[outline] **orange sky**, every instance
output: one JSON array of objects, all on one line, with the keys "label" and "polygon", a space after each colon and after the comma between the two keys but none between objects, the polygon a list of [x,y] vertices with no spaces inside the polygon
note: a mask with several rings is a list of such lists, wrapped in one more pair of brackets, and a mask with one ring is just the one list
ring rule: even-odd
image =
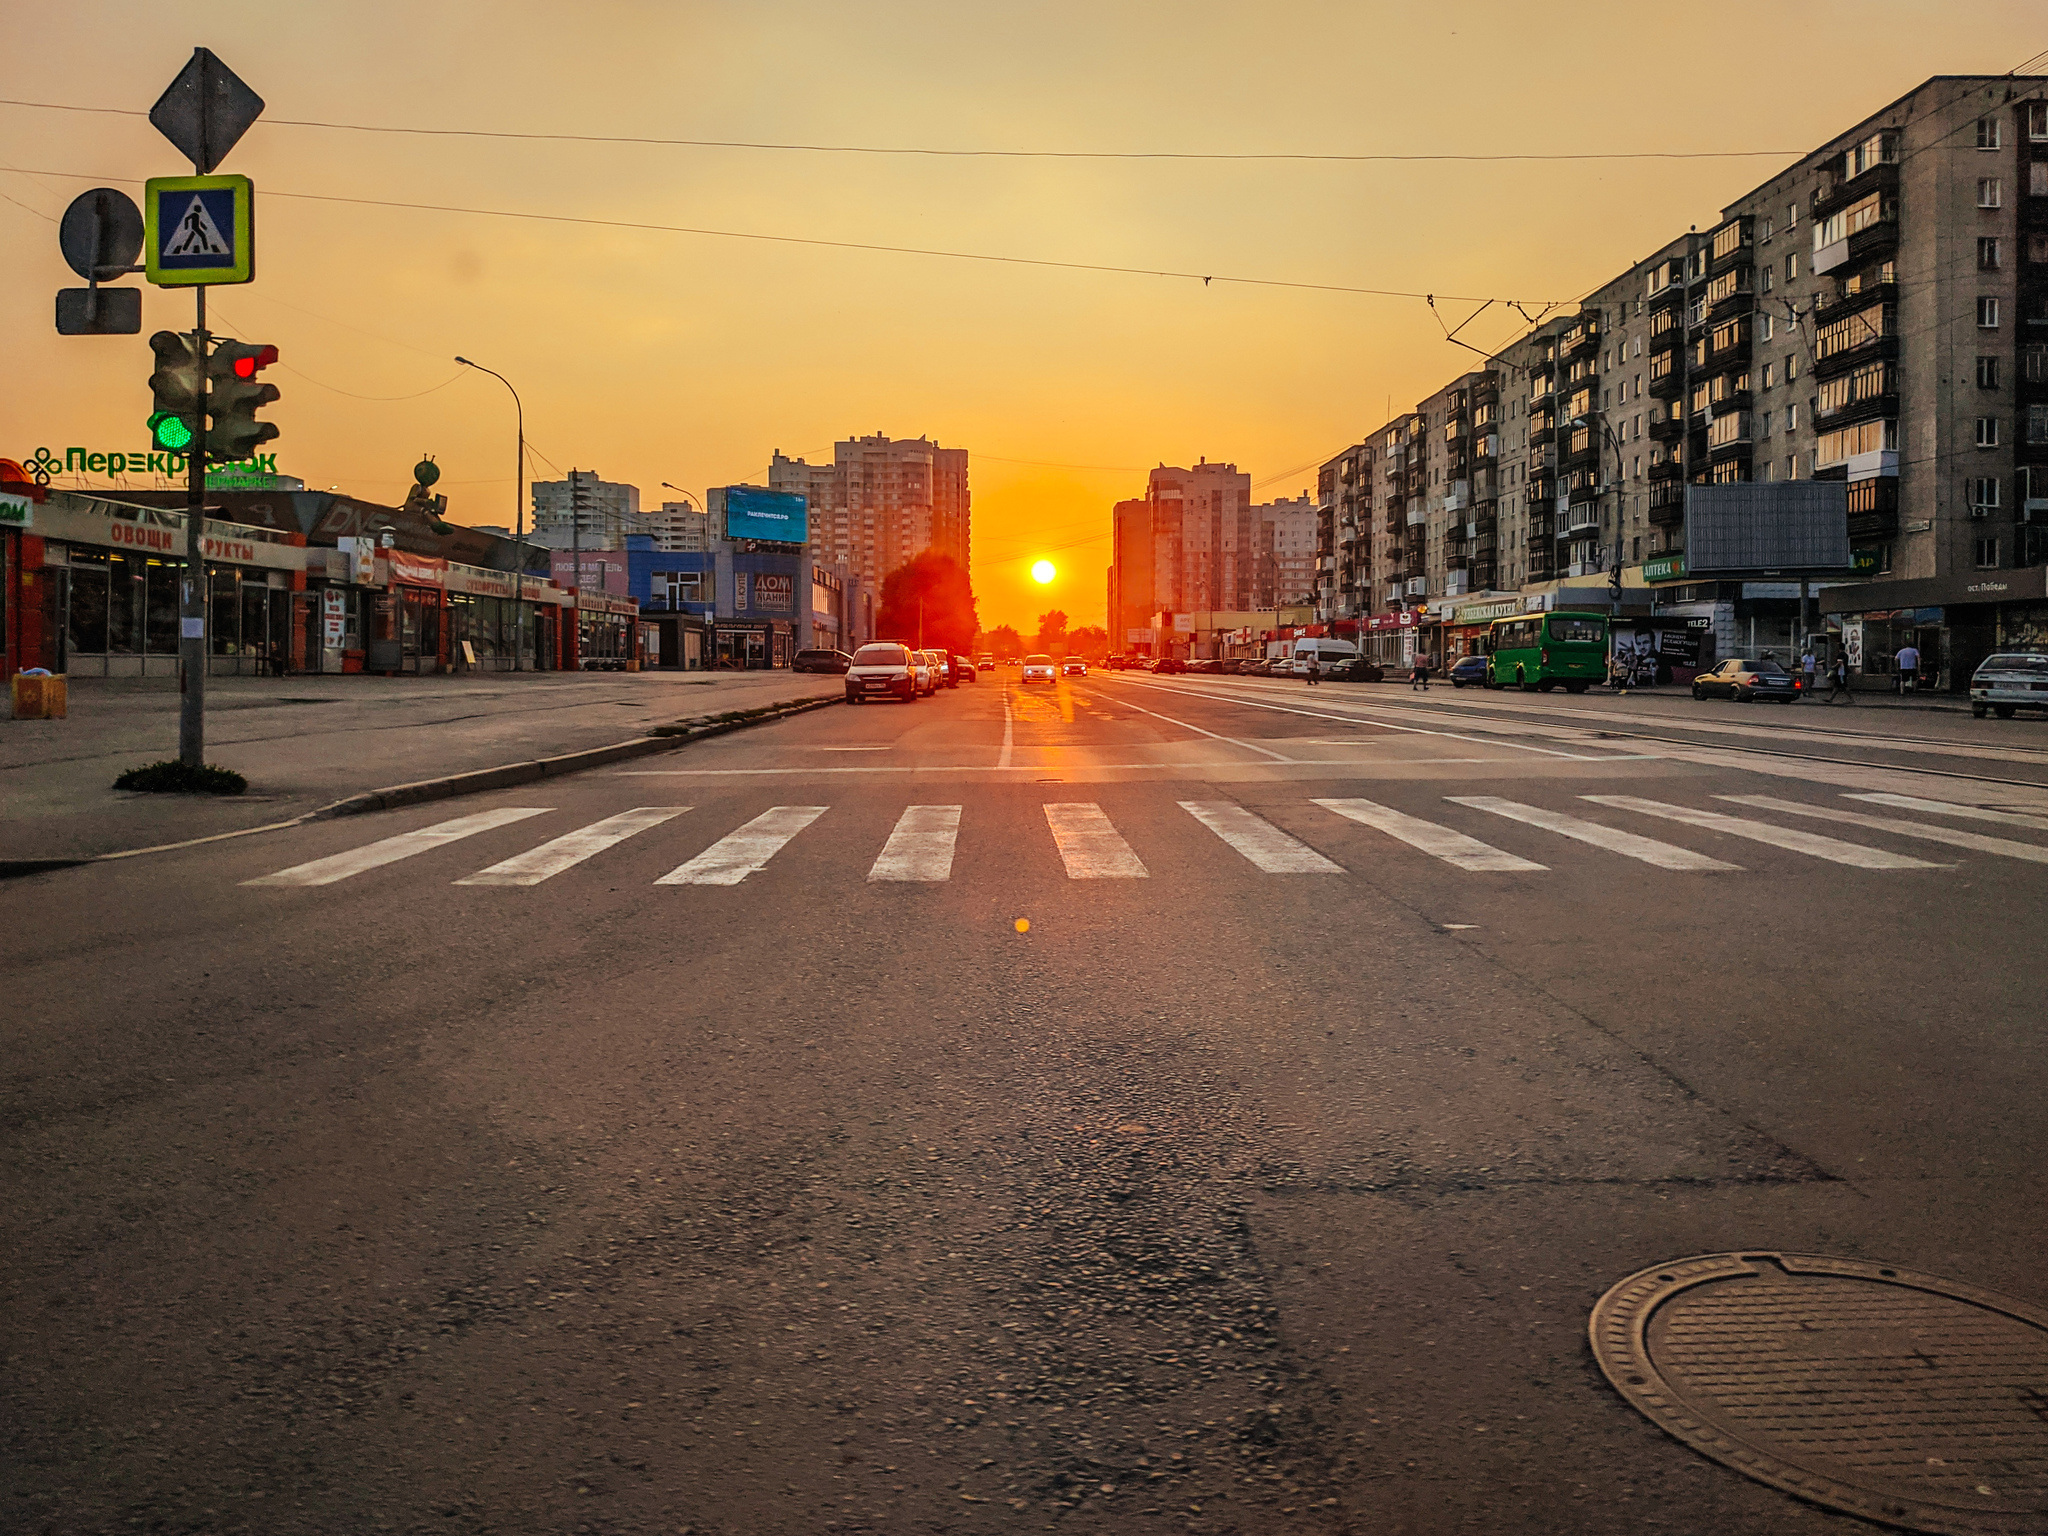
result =
[{"label": "orange sky", "polygon": [[[258,281],[216,293],[215,320],[281,348],[278,465],[309,483],[397,501],[421,452],[435,453],[458,521],[511,520],[511,405],[499,384],[455,367],[458,352],[506,373],[523,392],[530,441],[554,463],[657,489],[763,479],[772,451],[814,456],[851,433],[925,434],[972,452],[976,583],[984,622],[1026,625],[1055,602],[1079,623],[1102,621],[1109,505],[1142,489],[1146,466],[1207,456],[1251,470],[1261,499],[1313,486],[1313,466],[1466,365],[1420,302],[264,198],[291,191],[1535,301],[1573,297],[1772,173],[1776,159],[1370,165],[974,160],[422,138],[258,125],[224,164],[259,186]],[[10,7],[0,33],[9,97],[146,110],[198,43],[213,48],[267,99],[269,116],[410,126],[940,147],[1395,153],[1755,149],[1801,152],[1934,73],[2003,72],[2046,42],[2038,4],[1725,3],[1705,11],[1642,5],[1103,4],[561,3],[153,3]],[[0,453],[143,445],[150,330],[190,326],[190,296],[148,289],[140,337],[57,338],[51,294],[75,281],[58,257],[53,219],[87,185],[187,170],[144,120],[0,107],[0,177],[6,367],[0,370]],[[1488,346],[1513,333],[1489,314],[1465,334]],[[1049,553],[1061,572],[1050,588],[1029,581],[1030,561]]]}]

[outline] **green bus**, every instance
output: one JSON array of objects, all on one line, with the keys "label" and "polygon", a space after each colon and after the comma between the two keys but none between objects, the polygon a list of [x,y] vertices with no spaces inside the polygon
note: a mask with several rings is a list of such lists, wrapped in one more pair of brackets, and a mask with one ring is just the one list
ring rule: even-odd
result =
[{"label": "green bus", "polygon": [[1605,613],[1556,611],[1494,620],[1488,629],[1488,688],[1518,687],[1524,691],[1550,691],[1561,682],[1568,692],[1579,694],[1604,677],[1607,663],[1608,619]]}]

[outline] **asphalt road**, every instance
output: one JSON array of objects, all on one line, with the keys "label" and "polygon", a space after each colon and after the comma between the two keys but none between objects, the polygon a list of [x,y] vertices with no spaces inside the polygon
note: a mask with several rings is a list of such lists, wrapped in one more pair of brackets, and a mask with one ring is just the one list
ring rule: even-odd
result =
[{"label": "asphalt road", "polygon": [[994,679],[916,704],[831,709],[619,769],[7,884],[4,1501],[6,1530],[784,1532],[1775,1532],[1871,1529],[1745,1480],[1667,1439],[1606,1388],[1586,1349],[1587,1309],[1621,1276],[1676,1256],[1744,1247],[1874,1257],[2048,1304],[2040,961],[2048,879],[2048,762],[2025,725],[1711,705],[1690,714],[1601,702],[1110,674],[1030,691]]}]

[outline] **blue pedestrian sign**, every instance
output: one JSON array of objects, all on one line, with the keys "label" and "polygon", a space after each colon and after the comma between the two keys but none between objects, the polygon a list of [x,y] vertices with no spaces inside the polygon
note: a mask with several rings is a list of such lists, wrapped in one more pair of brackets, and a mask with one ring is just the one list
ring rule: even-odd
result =
[{"label": "blue pedestrian sign", "polygon": [[249,283],[254,277],[253,186],[247,177],[232,175],[151,178],[146,184],[144,249],[147,281],[164,286]]}]

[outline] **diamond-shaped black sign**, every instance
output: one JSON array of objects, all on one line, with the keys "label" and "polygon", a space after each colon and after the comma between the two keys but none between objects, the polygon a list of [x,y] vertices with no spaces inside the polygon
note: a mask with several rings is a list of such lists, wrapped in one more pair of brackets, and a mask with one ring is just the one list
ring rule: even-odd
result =
[{"label": "diamond-shaped black sign", "polygon": [[152,124],[192,162],[198,175],[210,174],[262,112],[265,104],[238,76],[206,48],[200,47],[148,114]]}]

